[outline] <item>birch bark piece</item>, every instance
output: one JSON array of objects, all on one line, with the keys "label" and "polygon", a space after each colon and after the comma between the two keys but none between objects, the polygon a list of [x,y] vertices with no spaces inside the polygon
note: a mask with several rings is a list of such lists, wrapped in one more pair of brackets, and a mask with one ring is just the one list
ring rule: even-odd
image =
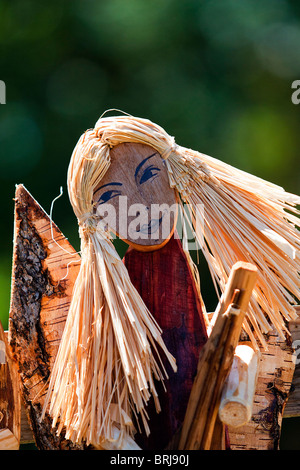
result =
[{"label": "birch bark piece", "polygon": [[287,403],[285,407],[283,416],[284,418],[295,417],[300,417],[300,306],[295,307],[298,317],[295,321],[290,321],[288,326],[291,334],[292,345],[293,351],[293,359],[295,367],[291,388],[289,396]]},{"label": "birch bark piece", "polygon": [[[21,383],[22,394],[26,409],[37,447],[44,450],[68,449],[79,448],[62,437],[57,437],[48,414],[41,423],[40,418],[46,390],[48,377],[58,349],[68,311],[73,285],[78,273],[80,262],[79,256],[54,223],[51,228],[50,218],[22,185],[16,187],[15,202],[14,243],[11,300],[8,337],[13,357],[17,364]],[[63,279],[68,272],[67,278]]]},{"label": "birch bark piece", "polygon": [[257,384],[253,404],[253,410],[251,420],[245,425],[236,428],[228,426],[230,445],[231,450],[278,450],[279,446],[282,420],[285,406],[287,402],[289,395],[294,372],[293,353],[291,342],[288,337],[286,340],[279,337],[273,329],[266,337],[268,347],[268,351],[262,351],[259,359]]}]

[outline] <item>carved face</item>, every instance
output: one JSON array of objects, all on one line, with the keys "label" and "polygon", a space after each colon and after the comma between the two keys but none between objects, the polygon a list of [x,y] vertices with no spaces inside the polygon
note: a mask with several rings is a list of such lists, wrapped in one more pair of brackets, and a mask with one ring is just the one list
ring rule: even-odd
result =
[{"label": "carved face", "polygon": [[132,143],[124,143],[118,145],[111,150],[111,164],[107,172],[94,193],[94,203],[97,208],[97,213],[102,219],[102,223],[106,224],[109,229],[138,250],[148,251],[160,248],[167,242],[173,233],[177,215],[177,201],[175,191],[169,187],[168,175],[165,163],[158,152],[153,148],[147,145]]}]

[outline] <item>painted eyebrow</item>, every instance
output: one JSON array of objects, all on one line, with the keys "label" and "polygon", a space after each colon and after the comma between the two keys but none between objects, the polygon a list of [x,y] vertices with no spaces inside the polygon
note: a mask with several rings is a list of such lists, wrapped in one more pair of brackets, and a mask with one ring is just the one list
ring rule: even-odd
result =
[{"label": "painted eyebrow", "polygon": [[154,152],[154,153],[147,157],[140,163],[139,164],[136,169],[134,176],[135,178],[136,179],[139,172],[141,168],[144,164],[147,161],[159,152]]},{"label": "painted eyebrow", "polygon": [[113,185],[118,186],[122,186],[122,183],[116,182],[110,182],[112,183],[108,183],[104,185],[103,185],[97,189],[94,193],[94,195],[100,190],[105,187]]}]

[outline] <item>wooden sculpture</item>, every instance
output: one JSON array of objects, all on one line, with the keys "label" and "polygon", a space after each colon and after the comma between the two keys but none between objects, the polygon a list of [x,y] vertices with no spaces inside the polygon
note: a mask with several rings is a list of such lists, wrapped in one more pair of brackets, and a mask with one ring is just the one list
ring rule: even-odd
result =
[{"label": "wooden sculpture", "polygon": [[[279,440],[273,429],[279,426],[293,376],[292,347],[288,339],[288,321],[297,321],[295,306],[299,285],[297,262],[300,243],[295,207],[300,199],[277,187],[208,157],[176,145],[174,140],[162,129],[149,121],[127,116],[100,119],[94,129],[87,131],[80,139],[74,151],[68,173],[68,191],[75,214],[78,218],[82,249],[80,257],[45,213],[22,186],[17,187],[16,199],[13,282],[9,330],[9,340],[13,356],[18,365],[23,395],[38,448],[111,449],[205,449],[244,448],[235,422],[242,426],[244,439],[251,443],[247,448],[276,448]],[[221,291],[219,304],[213,316],[207,314],[200,290],[199,277],[188,250],[186,234],[188,227],[193,229],[196,241],[207,259],[217,290]],[[111,243],[113,234],[122,237],[130,246],[122,262]],[[241,398],[237,405],[231,397],[237,369],[240,388],[247,381],[247,393],[236,387]],[[268,345],[274,358],[272,371],[267,371],[268,383],[264,378]],[[244,359],[236,347],[239,343],[250,349],[250,360]],[[281,343],[286,355],[284,368],[276,362]],[[174,228],[179,217],[182,223],[182,235]],[[275,415],[272,410],[279,399],[281,408]],[[259,437],[250,426],[254,416]],[[278,374],[279,368],[283,378],[281,395]],[[228,417],[233,406],[236,421]],[[265,400],[257,406],[257,394]],[[272,333],[276,339],[272,352]]]}]

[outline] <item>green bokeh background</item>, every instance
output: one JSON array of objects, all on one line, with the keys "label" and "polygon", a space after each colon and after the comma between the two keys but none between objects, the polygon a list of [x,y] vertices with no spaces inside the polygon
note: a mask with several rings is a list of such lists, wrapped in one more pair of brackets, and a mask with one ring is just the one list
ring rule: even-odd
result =
[{"label": "green bokeh background", "polygon": [[[117,108],[132,114],[150,119],[164,127],[168,133],[175,136],[178,144],[196,149],[285,187],[289,192],[300,193],[299,131],[300,107],[291,102],[292,82],[300,78],[300,3],[292,0],[119,0],[53,0],[48,2],[33,0],[0,0],[0,79],[6,83],[6,104],[0,106],[0,183],[1,205],[0,258],[0,319],[6,329],[9,309],[15,184],[23,183],[47,212],[61,185],[65,194],[55,204],[53,218],[75,247],[79,249],[77,224],[69,204],[66,187],[66,173],[72,151],[80,135],[93,125],[106,109]],[[284,419],[281,443],[281,449],[300,449],[300,427],[298,419]],[[200,266],[203,295],[209,309],[214,309],[216,300],[203,261]]]}]

